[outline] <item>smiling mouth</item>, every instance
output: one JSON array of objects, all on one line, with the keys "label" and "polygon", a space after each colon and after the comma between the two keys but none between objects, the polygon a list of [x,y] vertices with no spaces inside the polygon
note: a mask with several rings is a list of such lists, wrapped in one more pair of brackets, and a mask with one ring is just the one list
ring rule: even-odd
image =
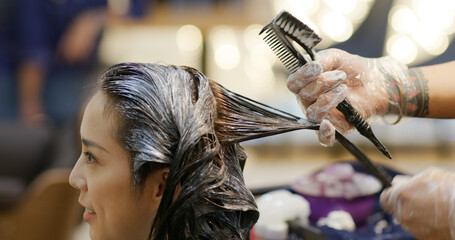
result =
[{"label": "smiling mouth", "polygon": [[83,215],[83,220],[88,223],[96,216],[96,212],[88,209],[86,207]]}]

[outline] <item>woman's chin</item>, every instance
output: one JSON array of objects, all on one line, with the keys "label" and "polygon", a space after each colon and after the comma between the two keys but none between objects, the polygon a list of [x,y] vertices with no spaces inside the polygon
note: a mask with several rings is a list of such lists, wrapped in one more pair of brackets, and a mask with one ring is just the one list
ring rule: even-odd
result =
[{"label": "woman's chin", "polygon": [[99,237],[96,230],[91,226],[89,228],[89,235],[91,240],[96,240],[103,239]]}]

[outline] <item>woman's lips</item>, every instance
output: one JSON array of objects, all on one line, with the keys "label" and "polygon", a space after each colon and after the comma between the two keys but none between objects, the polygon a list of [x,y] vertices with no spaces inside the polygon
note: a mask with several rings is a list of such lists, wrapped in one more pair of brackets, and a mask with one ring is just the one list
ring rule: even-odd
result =
[{"label": "woman's lips", "polygon": [[90,210],[86,208],[85,209],[83,216],[83,220],[88,223],[96,216],[96,212]]}]

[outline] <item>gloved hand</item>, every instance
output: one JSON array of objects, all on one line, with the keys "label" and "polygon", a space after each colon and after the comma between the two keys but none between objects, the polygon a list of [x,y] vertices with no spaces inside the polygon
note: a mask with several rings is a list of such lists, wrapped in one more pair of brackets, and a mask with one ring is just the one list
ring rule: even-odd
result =
[{"label": "gloved hand", "polygon": [[316,61],[310,62],[288,77],[287,84],[290,91],[298,95],[298,99],[308,119],[313,122],[320,122],[319,141],[324,145],[331,146],[335,139],[335,128],[344,134],[353,129],[353,125],[346,121],[344,115],[335,108],[346,97],[362,117],[371,123],[375,120],[386,115],[393,115],[395,119],[391,123],[398,122],[405,113],[403,88],[401,87],[408,79],[407,67],[391,57],[373,58],[366,58],[351,54],[338,49],[330,49],[321,51],[316,54]]},{"label": "gloved hand", "polygon": [[381,204],[384,210],[393,214],[396,219],[401,223],[403,229],[407,230],[419,239],[426,239],[430,240],[439,239],[450,239],[455,240],[455,173],[435,168],[431,168],[411,178],[405,179],[400,176],[395,177],[391,187],[387,189],[381,194],[380,199]]}]

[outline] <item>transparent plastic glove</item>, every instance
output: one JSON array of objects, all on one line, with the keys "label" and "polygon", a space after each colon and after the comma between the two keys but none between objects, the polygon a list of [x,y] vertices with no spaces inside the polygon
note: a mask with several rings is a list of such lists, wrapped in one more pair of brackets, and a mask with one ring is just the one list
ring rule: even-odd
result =
[{"label": "transparent plastic glove", "polygon": [[[288,89],[297,95],[300,103],[309,121],[321,122],[321,131],[319,131],[319,140],[321,144],[331,146],[334,142],[335,128],[344,134],[353,129],[353,125],[346,121],[344,115],[335,108],[346,97],[363,118],[372,124],[377,119],[382,119],[386,114],[389,123],[397,123],[405,113],[404,103],[405,101],[402,87],[408,79],[407,67],[391,57],[373,58],[366,58],[351,54],[338,49],[328,49],[316,53],[316,61],[310,62],[288,77],[287,83]],[[390,115],[395,119],[390,121]],[[329,122],[322,122],[325,118]],[[330,123],[335,127],[329,127]]]},{"label": "transparent plastic glove", "polygon": [[433,240],[438,239],[450,239],[455,240],[455,173],[435,168],[431,168],[411,178],[405,179],[398,175],[393,181],[392,186],[384,191],[381,195],[380,200],[384,210],[393,214],[396,219],[400,222],[403,228],[407,230],[419,239]]}]

